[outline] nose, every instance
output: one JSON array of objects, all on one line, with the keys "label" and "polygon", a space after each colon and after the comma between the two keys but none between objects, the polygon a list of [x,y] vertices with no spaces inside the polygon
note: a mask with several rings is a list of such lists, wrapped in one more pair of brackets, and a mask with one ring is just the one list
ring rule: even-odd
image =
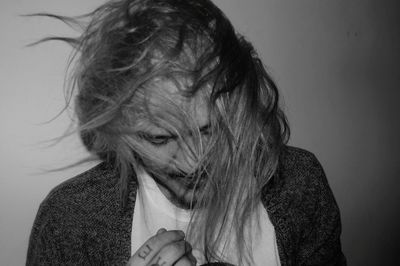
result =
[{"label": "nose", "polygon": [[199,152],[197,149],[192,137],[188,137],[190,138],[187,138],[183,141],[179,141],[178,149],[177,150],[174,157],[175,165],[177,168],[187,173],[194,171],[197,167],[199,159]]}]

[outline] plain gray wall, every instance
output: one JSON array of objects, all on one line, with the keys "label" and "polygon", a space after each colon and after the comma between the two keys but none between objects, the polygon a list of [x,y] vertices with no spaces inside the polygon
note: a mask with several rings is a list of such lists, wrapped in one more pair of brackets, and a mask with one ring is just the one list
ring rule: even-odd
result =
[{"label": "plain gray wall", "polygon": [[[343,228],[342,240],[344,250],[350,265],[393,265],[400,262],[396,253],[399,234],[399,167],[400,163],[399,148],[399,107],[400,63],[399,6],[398,1],[358,0],[273,0],[215,0],[236,27],[252,41],[281,91],[284,105],[292,130],[291,144],[312,151],[321,161],[341,209]],[[51,188],[94,164],[86,165],[61,172],[42,174],[41,169],[62,166],[82,158],[86,154],[75,135],[56,146],[47,148],[39,143],[44,140],[59,136],[68,125],[69,117],[66,112],[49,124],[38,124],[51,118],[59,112],[63,106],[62,85],[69,48],[61,43],[49,43],[30,48],[23,48],[26,44],[46,35],[59,34],[74,35],[72,31],[60,23],[46,19],[22,18],[19,14],[46,11],[73,16],[88,11],[103,2],[98,0],[36,0],[2,0],[0,4],[0,59],[0,116],[2,125],[0,132],[0,265],[24,265],[30,230],[39,205]]]}]

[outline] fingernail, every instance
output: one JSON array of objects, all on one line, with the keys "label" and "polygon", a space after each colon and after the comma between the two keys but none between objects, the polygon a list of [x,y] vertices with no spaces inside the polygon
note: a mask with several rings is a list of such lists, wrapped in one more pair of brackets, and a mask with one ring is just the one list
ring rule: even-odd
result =
[{"label": "fingernail", "polygon": [[157,235],[165,232],[167,230],[164,228],[162,228],[157,231]]},{"label": "fingernail", "polygon": [[183,231],[179,230],[178,233],[181,237],[185,237],[185,233]]}]

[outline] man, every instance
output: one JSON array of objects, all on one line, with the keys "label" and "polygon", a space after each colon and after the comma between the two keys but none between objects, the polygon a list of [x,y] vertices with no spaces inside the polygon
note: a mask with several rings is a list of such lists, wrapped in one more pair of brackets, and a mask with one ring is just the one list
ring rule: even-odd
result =
[{"label": "man", "polygon": [[[102,163],[54,188],[41,205],[32,230],[26,265],[70,264],[77,265],[199,265],[219,262],[225,265],[345,265],[345,260],[341,251],[339,211],[322,169],[314,155],[301,149],[286,146],[289,135],[286,119],[278,105],[278,91],[250,43],[236,33],[228,20],[214,4],[207,0],[114,0],[106,3],[87,16],[90,20],[81,36],[75,39],[60,38],[75,46],[78,57],[73,77],[77,92],[75,109],[79,123],[78,130],[85,146]],[[73,19],[50,15],[70,23],[80,23]]]}]

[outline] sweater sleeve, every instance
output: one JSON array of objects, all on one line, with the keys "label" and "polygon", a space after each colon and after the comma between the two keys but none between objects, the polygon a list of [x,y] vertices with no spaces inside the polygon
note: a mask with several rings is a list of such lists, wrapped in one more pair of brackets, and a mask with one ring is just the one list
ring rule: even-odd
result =
[{"label": "sweater sleeve", "polygon": [[52,222],[51,212],[47,203],[43,202],[40,206],[34,222],[30,236],[28,249],[26,261],[26,265],[54,265],[54,263],[61,261],[61,254],[57,239],[57,229],[54,228],[54,224]]},{"label": "sweater sleeve", "polygon": [[53,188],[39,206],[31,231],[26,258],[26,265],[125,265],[131,256],[130,241],[134,203],[136,188],[136,183],[130,182],[129,206],[124,209],[119,203],[119,188],[118,175],[108,164],[102,163],[86,171],[65,181]]},{"label": "sweater sleeve", "polygon": [[342,252],[340,239],[341,231],[341,222],[339,209],[331,189],[329,186],[325,173],[320,163],[315,156],[311,153],[311,166],[308,176],[309,178],[307,186],[308,196],[305,197],[312,199],[309,203],[306,211],[309,218],[300,235],[300,239],[297,261],[298,265],[346,265],[346,260]]},{"label": "sweater sleeve", "polygon": [[[31,231],[26,260],[26,265],[41,265],[88,265],[89,262],[85,247],[82,244],[82,237],[75,234],[71,222],[71,216],[66,213],[57,201],[49,196],[41,203]],[[77,223],[75,227],[80,226]]]}]

